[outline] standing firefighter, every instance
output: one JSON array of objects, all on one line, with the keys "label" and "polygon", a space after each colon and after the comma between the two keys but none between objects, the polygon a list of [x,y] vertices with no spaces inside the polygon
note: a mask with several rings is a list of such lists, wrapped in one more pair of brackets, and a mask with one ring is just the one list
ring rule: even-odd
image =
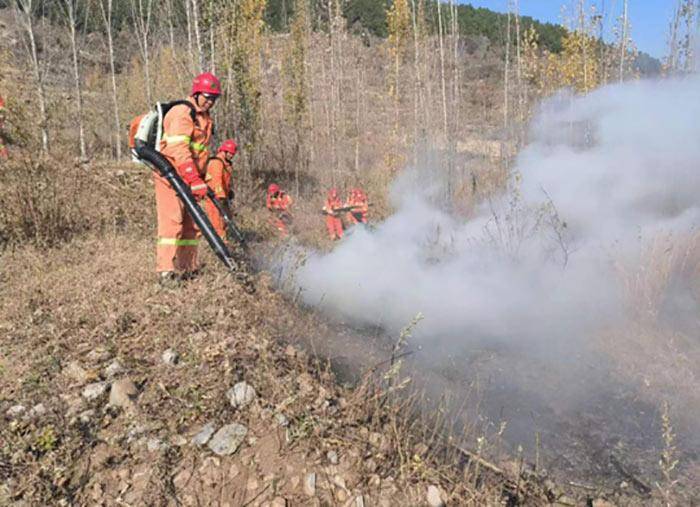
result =
[{"label": "standing firefighter", "polygon": [[4,143],[4,136],[3,132],[6,113],[4,97],[0,96],[0,159],[6,159],[9,155],[8,150]]},{"label": "standing firefighter", "polygon": [[323,209],[323,212],[326,216],[326,225],[329,236],[331,240],[338,240],[342,238],[343,234],[343,226],[342,221],[339,215],[340,211],[339,210],[343,207],[336,188],[333,188],[329,190]]},{"label": "standing firefighter", "polygon": [[[217,152],[216,156],[209,159],[206,164],[205,182],[213,192],[215,197],[222,203],[227,203],[230,213],[231,203],[233,199],[233,194],[231,182],[232,172],[232,160],[237,151],[237,145],[234,139],[227,139],[222,143]],[[212,201],[206,199],[205,204],[205,209],[210,220],[215,230],[220,237],[226,239],[226,225],[223,218]]]},{"label": "standing firefighter", "polygon": [[[209,113],[220,94],[220,82],[212,73],[204,73],[197,76],[193,81],[191,93],[184,104],[177,105],[168,111],[163,121],[163,134],[160,150],[176,170],[196,198],[201,200],[206,194],[208,188],[201,175],[208,153],[207,148],[211,138],[213,123]],[[157,257],[156,268],[162,281],[175,280],[178,274],[189,275],[197,271],[197,258],[198,232],[192,219],[174,190],[165,179],[154,173],[158,228]]]},{"label": "standing firefighter", "polygon": [[369,204],[367,196],[363,190],[358,188],[356,188],[351,190],[344,206],[349,209],[346,217],[349,224],[367,223],[367,216]]},{"label": "standing firefighter", "polygon": [[269,185],[267,191],[266,206],[270,213],[269,222],[278,232],[281,238],[286,238],[288,235],[288,226],[291,222],[292,217],[289,209],[292,203],[292,198],[275,183]]}]

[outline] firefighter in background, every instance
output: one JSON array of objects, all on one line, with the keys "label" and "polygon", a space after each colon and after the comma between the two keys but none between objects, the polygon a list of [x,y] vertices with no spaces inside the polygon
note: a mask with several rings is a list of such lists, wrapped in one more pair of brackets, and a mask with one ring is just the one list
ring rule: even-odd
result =
[{"label": "firefighter in background", "polygon": [[329,190],[323,209],[323,212],[326,216],[326,225],[330,240],[340,240],[343,235],[343,225],[340,216],[340,210],[343,206],[336,188],[333,188]]},{"label": "firefighter in background", "polygon": [[358,188],[353,188],[350,192],[344,207],[349,208],[346,217],[348,224],[367,223],[367,217],[369,204],[367,196],[363,190]]},{"label": "firefighter in background", "polygon": [[4,143],[4,135],[3,133],[6,114],[5,103],[4,98],[0,95],[0,159],[7,159],[9,156],[8,150]]},{"label": "firefighter in background", "polygon": [[[233,194],[231,182],[232,172],[232,161],[237,151],[237,145],[234,139],[227,139],[220,146],[215,156],[208,159],[206,163],[205,174],[204,180],[212,191],[217,199],[228,208],[230,213],[231,205],[233,198]],[[213,227],[219,236],[226,241],[226,226],[224,221],[214,204],[209,199],[205,199],[205,210]]]},{"label": "firefighter in background", "polygon": [[289,210],[292,204],[292,198],[276,184],[273,183],[268,186],[266,204],[267,208],[270,212],[269,222],[278,232],[281,238],[285,238],[289,235],[288,226],[291,224],[292,216]]},{"label": "firefighter in background", "polygon": [[[212,134],[213,122],[209,112],[216,102],[221,92],[221,86],[217,77],[210,73],[202,73],[194,78],[190,95],[187,99],[189,105],[181,104],[173,107],[166,115],[163,122],[163,134],[160,150],[173,166],[196,198],[200,200],[206,196],[207,186],[202,177],[203,169],[208,157],[208,147]],[[179,276],[187,276],[195,273],[198,267],[197,261],[198,231],[192,219],[174,190],[163,177],[154,173],[158,228],[156,269],[162,282],[177,280]]]}]

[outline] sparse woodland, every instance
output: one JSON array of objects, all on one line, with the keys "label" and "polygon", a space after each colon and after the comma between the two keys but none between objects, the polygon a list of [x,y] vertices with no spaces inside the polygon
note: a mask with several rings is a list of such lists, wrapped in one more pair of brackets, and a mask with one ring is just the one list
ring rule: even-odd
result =
[{"label": "sparse woodland", "polygon": [[[215,109],[218,139],[235,135],[243,148],[237,162],[242,186],[250,189],[271,178],[280,178],[298,194],[330,185],[344,186],[359,183],[383,190],[395,171],[417,162],[426,149],[439,151],[452,180],[453,197],[464,197],[476,171],[465,169],[467,159],[488,159],[488,167],[505,166],[515,144],[522,144],[533,103],[566,85],[584,93],[604,83],[638,76],[638,60],[624,16],[616,22],[617,41],[602,44],[602,17],[581,1],[567,21],[568,29],[519,17],[517,2],[511,2],[508,16],[450,3],[402,0],[370,8],[361,2],[249,1],[193,3],[185,0],[65,0],[54,2],[19,0],[4,10],[6,44],[2,67],[8,68],[0,88],[15,115],[15,136],[34,156],[41,152],[84,160],[125,160],[125,127],[130,119],[160,101],[184,97],[193,74],[208,69],[224,78],[225,96]],[[673,49],[666,68],[681,69],[691,60],[686,32],[694,13],[681,6],[673,25]]]}]

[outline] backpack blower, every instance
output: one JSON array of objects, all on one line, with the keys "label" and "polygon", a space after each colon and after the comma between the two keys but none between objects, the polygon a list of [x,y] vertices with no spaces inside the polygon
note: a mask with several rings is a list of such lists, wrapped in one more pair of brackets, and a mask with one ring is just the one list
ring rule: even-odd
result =
[{"label": "backpack blower", "polygon": [[231,273],[235,274],[243,282],[246,289],[250,292],[254,292],[254,287],[246,275],[242,273],[227,246],[215,231],[209,219],[189,189],[169,161],[158,150],[163,130],[163,120],[168,111],[174,106],[181,104],[190,106],[193,122],[195,113],[193,107],[188,101],[176,101],[168,103],[157,103],[155,110],[138,117],[133,120],[130,127],[129,144],[135,162],[145,164],[155,171],[169,183],[183,203],[188,212],[215,254]]}]

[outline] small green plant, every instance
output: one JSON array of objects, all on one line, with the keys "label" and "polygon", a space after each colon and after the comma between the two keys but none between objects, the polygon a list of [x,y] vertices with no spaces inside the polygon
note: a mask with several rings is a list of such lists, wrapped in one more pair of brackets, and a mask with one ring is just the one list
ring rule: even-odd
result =
[{"label": "small green plant", "polygon": [[43,453],[47,453],[55,449],[58,442],[58,438],[53,427],[49,425],[44,428],[41,433],[37,436],[35,444],[37,449]]},{"label": "small green plant", "polygon": [[655,483],[660,492],[664,500],[665,504],[669,506],[673,504],[672,497],[672,491],[674,487],[678,482],[678,479],[674,479],[675,471],[679,462],[677,458],[677,454],[675,442],[676,437],[673,428],[670,415],[670,410],[668,402],[664,401],[661,414],[662,424],[662,432],[663,448],[659,462],[659,466],[664,479],[663,484]]}]

